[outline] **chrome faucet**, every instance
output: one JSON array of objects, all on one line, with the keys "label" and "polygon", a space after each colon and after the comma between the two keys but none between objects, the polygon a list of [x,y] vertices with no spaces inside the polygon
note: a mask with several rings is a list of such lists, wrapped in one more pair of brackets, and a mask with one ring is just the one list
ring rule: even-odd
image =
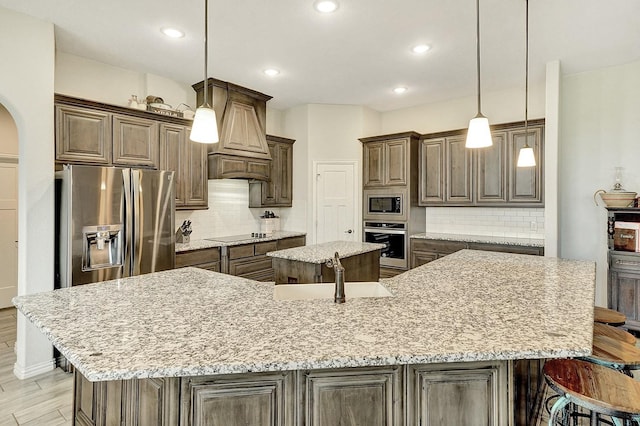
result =
[{"label": "chrome faucet", "polygon": [[334,269],[335,279],[335,284],[334,303],[345,303],[346,300],[344,286],[344,272],[345,270],[340,261],[338,252],[335,252],[333,259],[329,259],[326,263],[326,266]]}]

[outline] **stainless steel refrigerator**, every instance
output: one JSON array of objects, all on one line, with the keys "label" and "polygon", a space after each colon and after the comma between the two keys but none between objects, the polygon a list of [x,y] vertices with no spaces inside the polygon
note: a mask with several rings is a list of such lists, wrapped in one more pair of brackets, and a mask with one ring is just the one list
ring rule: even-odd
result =
[{"label": "stainless steel refrigerator", "polygon": [[56,259],[56,287],[65,287],[137,275],[175,268],[175,252],[174,213],[175,209],[174,184],[174,172],[110,167],[67,165],[56,174]]}]

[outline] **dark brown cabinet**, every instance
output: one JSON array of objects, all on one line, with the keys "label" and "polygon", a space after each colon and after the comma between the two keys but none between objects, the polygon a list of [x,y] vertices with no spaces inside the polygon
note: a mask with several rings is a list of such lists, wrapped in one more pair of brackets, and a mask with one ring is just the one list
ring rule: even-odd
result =
[{"label": "dark brown cabinet", "polygon": [[537,166],[528,168],[517,168],[517,159],[520,148],[525,144],[525,135],[523,123],[511,123],[493,126],[492,135],[494,146],[474,150],[465,148],[466,129],[421,136],[419,148],[419,206],[509,206],[538,207],[543,205],[543,158],[544,120],[534,120],[528,128],[528,144],[534,148]]},{"label": "dark brown cabinet", "polygon": [[630,252],[624,252],[609,250],[608,302],[608,307],[624,314],[627,318],[625,326],[636,331],[640,331],[640,253]]},{"label": "dark brown cabinet", "polygon": [[183,379],[182,384],[182,412],[180,425],[185,426],[214,425],[237,426],[249,425],[262,426],[293,426],[295,422],[295,372],[282,372],[196,377]]},{"label": "dark brown cabinet", "polygon": [[407,411],[408,425],[468,425],[487,426],[511,424],[509,417],[509,399],[503,390],[509,387],[508,371],[502,363],[478,362],[447,367],[440,365],[408,365],[407,380]]},{"label": "dark brown cabinet", "polygon": [[422,265],[460,250],[467,249],[480,250],[532,255],[544,256],[544,248],[542,247],[512,245],[489,243],[482,243],[458,241],[441,240],[417,238],[410,238],[410,267],[414,268]]},{"label": "dark brown cabinet", "polygon": [[74,163],[78,162],[88,164],[107,165],[111,164],[112,138],[111,115],[107,112],[57,104],[55,108],[56,144],[56,161],[66,163]]},{"label": "dark brown cabinet", "polygon": [[208,209],[207,156],[207,149],[205,144],[196,143],[189,140],[190,127],[172,124],[162,123],[160,127],[160,169],[175,171],[175,177],[176,209]]},{"label": "dark brown cabinet", "polygon": [[363,425],[372,426],[384,426],[401,425],[403,421],[403,372],[401,366],[382,368],[366,368],[335,370],[318,370],[305,372],[299,376],[299,391],[301,395],[301,418],[299,424],[307,426]]},{"label": "dark brown cabinet", "polygon": [[221,266],[220,261],[221,257],[219,248],[215,247],[205,249],[193,250],[176,253],[176,257],[175,264],[176,268],[192,266],[221,273]]},{"label": "dark brown cabinet", "polygon": [[[412,148],[417,142],[419,135],[413,132],[412,132],[359,139],[363,144],[363,188],[371,188],[393,186],[406,186],[410,184],[412,170],[415,174],[415,167],[412,169],[411,164],[411,159],[415,157],[415,149]],[[412,150],[414,153],[412,157]]]},{"label": "dark brown cabinet", "polygon": [[159,164],[159,123],[153,120],[117,114],[113,114],[112,119],[113,155],[112,160],[113,164],[119,166],[132,167],[148,167],[157,169]]},{"label": "dark brown cabinet", "polygon": [[56,161],[58,165],[67,163],[130,167],[139,167],[175,171],[176,209],[208,209],[207,162],[207,146],[189,140],[191,121],[164,115],[59,95],[55,95],[56,135]]},{"label": "dark brown cabinet", "polygon": [[270,135],[266,135],[267,142],[272,159],[269,170],[269,180],[265,182],[250,182],[249,187],[249,207],[253,208],[272,207],[292,207],[292,195],[293,185],[292,181],[293,165],[293,145],[295,140]]}]

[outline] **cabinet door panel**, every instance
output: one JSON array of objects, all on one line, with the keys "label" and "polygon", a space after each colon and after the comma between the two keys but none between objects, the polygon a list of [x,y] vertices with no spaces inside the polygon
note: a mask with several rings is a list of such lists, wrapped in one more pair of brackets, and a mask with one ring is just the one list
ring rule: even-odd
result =
[{"label": "cabinet door panel", "polygon": [[56,160],[60,162],[73,162],[109,165],[111,161],[111,117],[109,113],[95,110],[62,106],[56,106],[55,110],[56,120]]},{"label": "cabinet door panel", "polygon": [[420,142],[419,157],[419,174],[420,178],[419,189],[419,205],[439,204],[444,203],[445,199],[444,189],[445,185],[445,172],[444,168],[445,156],[445,139],[436,139],[434,140],[425,140]]},{"label": "cabinet door panel", "polygon": [[541,127],[533,127],[528,129],[528,140],[529,144],[534,150],[537,165],[534,167],[521,168],[517,167],[517,160],[520,150],[525,144],[525,134],[524,129],[509,132],[510,146],[509,158],[510,160],[509,168],[510,172],[509,193],[508,201],[512,203],[539,203],[543,201],[542,164],[542,141],[543,135]]},{"label": "cabinet door panel", "polygon": [[280,144],[277,148],[277,157],[280,165],[277,182],[278,192],[278,197],[277,201],[278,205],[287,206],[292,206],[292,181],[293,159],[293,146],[289,144]]},{"label": "cabinet door panel", "polygon": [[159,158],[159,129],[158,122],[140,118],[121,115],[113,115],[113,164],[127,166],[145,166],[158,168]]},{"label": "cabinet door panel", "polygon": [[127,411],[127,424],[139,426],[170,426],[178,424],[179,416],[179,391],[180,387],[178,378],[152,378],[146,379],[134,380],[127,382],[129,394],[122,401],[127,401],[126,405]]},{"label": "cabinet door panel", "polygon": [[207,164],[207,145],[190,141],[187,136],[186,140],[187,150],[187,167],[185,173],[185,205],[191,208],[196,207],[208,207],[208,187]]},{"label": "cabinet door panel", "polygon": [[385,142],[384,147],[384,163],[383,171],[385,175],[384,182],[385,185],[407,185],[408,181],[407,162],[407,149],[408,140],[404,139],[396,140]]},{"label": "cabinet door panel", "polygon": [[444,368],[440,366],[427,365],[410,366],[408,372],[408,416],[410,425],[434,426],[443,425],[490,426],[508,424],[508,405],[507,364],[503,363],[475,363],[475,368],[471,363],[463,368]]},{"label": "cabinet door panel", "polygon": [[446,138],[446,148],[445,152],[446,156],[446,201],[455,204],[471,204],[473,200],[472,197],[472,152],[465,147],[465,136]]},{"label": "cabinet door panel", "polygon": [[354,369],[348,372],[339,370],[329,371],[313,371],[303,374],[301,388],[304,387],[303,406],[304,426],[333,426],[337,425],[352,426],[391,426],[401,424],[402,418],[402,376],[400,368],[380,368],[378,369]]},{"label": "cabinet door panel", "polygon": [[616,310],[627,316],[627,318],[635,321],[640,320],[638,313],[638,299],[640,296],[640,274],[618,273],[617,278],[617,306]]},{"label": "cabinet door panel", "polygon": [[381,141],[380,143],[369,143],[364,146],[364,176],[363,183],[365,187],[370,186],[380,186],[384,185],[384,172],[383,167],[384,145]]},{"label": "cabinet door panel", "polygon": [[289,372],[273,373],[195,378],[190,378],[183,381],[182,387],[183,405],[181,426],[244,426],[248,425],[257,426],[293,426],[294,418],[293,373]]},{"label": "cabinet door panel", "polygon": [[230,275],[246,277],[258,273],[261,277],[263,272],[268,273],[272,273],[272,260],[270,257],[262,256],[256,256],[256,257],[234,260],[229,261],[229,273]]},{"label": "cabinet door panel", "polygon": [[476,164],[477,204],[505,203],[507,200],[507,159],[508,155],[507,148],[507,136],[506,132],[499,133],[495,132],[492,134],[493,146],[477,150],[476,158]]},{"label": "cabinet door panel", "polygon": [[184,206],[185,202],[184,184],[185,174],[184,166],[185,158],[185,128],[182,126],[163,123],[160,127],[160,153],[159,168],[162,170],[174,171],[175,193],[175,204],[176,208]]},{"label": "cabinet door panel", "polygon": [[410,267],[415,268],[435,260],[438,258],[438,254],[433,252],[413,251],[412,250],[411,255]]}]

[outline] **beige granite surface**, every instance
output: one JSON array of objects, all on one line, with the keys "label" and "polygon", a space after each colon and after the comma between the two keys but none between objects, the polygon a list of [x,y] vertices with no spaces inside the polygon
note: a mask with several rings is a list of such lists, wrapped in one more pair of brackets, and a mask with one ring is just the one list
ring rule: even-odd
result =
[{"label": "beige granite surface", "polygon": [[437,240],[471,242],[480,243],[501,244],[519,246],[544,247],[544,239],[536,238],[527,238],[505,237],[477,235],[442,233],[429,232],[411,235],[410,238],[421,239],[428,239]]},{"label": "beige granite surface", "polygon": [[193,268],[187,268],[17,297],[14,303],[88,379],[93,381],[168,376],[192,376],[229,373],[484,360],[584,356],[591,352],[595,269],[595,263],[492,252],[463,250],[382,282],[395,296],[383,298],[347,298],[346,304],[336,304],[331,300],[274,301],[272,285]]},{"label": "beige granite surface", "polygon": [[317,264],[321,264],[333,258],[335,253],[338,252],[340,258],[344,258],[365,253],[384,248],[384,244],[348,241],[333,241],[329,242],[292,248],[266,253],[267,256],[284,259],[304,262]]},{"label": "beige granite surface", "polygon": [[217,241],[212,238],[208,239],[191,240],[189,243],[175,243],[175,252],[181,252],[201,249],[219,247],[239,245],[253,243],[257,242],[272,241],[281,239],[307,235],[303,232],[280,231],[276,231],[264,237],[258,238],[248,238],[244,240],[240,240],[231,242]]}]

